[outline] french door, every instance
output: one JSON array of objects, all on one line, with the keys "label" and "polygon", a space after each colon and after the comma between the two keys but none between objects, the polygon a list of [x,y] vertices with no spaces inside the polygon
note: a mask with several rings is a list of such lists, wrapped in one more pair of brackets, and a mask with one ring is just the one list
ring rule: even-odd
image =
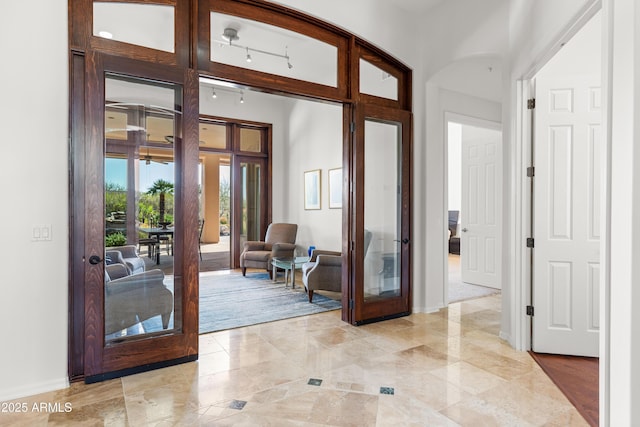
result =
[{"label": "french door", "polygon": [[232,234],[233,268],[239,267],[239,258],[246,241],[260,241],[264,239],[269,220],[269,205],[267,159],[248,156],[235,155],[232,169],[234,176],[232,189],[233,199],[233,219]]},{"label": "french door", "polygon": [[[83,201],[82,213],[74,221],[83,223],[84,234],[83,249],[72,262],[83,265],[83,301],[76,303],[84,305],[83,361],[85,381],[92,382],[146,369],[196,359],[198,350],[198,135],[198,75],[190,70],[156,64],[152,66],[133,60],[91,53],[86,58],[85,73],[88,81],[97,82],[85,88],[86,129],[83,144],[75,147],[84,152],[84,163],[73,165],[84,179],[75,189]],[[163,246],[170,244],[173,250],[164,251]]]},{"label": "french door", "polygon": [[351,289],[351,323],[358,324],[410,314],[411,297],[410,291],[411,235],[410,227],[411,137],[411,114],[407,111],[371,105],[362,105],[358,111],[356,129],[363,129],[356,137],[353,153],[353,178],[354,185],[352,235],[354,251],[351,252],[353,269],[353,277]]}]

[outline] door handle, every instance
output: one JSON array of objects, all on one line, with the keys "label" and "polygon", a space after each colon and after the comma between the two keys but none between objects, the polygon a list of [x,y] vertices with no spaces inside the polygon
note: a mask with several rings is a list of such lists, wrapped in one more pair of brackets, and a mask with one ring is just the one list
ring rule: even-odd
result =
[{"label": "door handle", "polygon": [[103,261],[100,257],[96,255],[91,255],[89,259],[89,263],[92,265],[96,265]]},{"label": "door handle", "polygon": [[468,230],[467,228],[464,228],[460,231],[465,232],[469,231]]},{"label": "door handle", "polygon": [[407,244],[411,241],[407,238],[404,238],[402,241],[402,243]]}]

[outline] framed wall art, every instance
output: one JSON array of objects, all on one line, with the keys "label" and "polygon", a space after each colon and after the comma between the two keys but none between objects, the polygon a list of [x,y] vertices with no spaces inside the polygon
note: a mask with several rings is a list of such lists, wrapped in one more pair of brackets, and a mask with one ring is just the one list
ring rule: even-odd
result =
[{"label": "framed wall art", "polygon": [[338,209],[342,208],[342,168],[336,168],[328,170],[329,194],[329,209]]},{"label": "framed wall art", "polygon": [[304,210],[317,210],[321,209],[321,170],[319,169],[304,172]]}]

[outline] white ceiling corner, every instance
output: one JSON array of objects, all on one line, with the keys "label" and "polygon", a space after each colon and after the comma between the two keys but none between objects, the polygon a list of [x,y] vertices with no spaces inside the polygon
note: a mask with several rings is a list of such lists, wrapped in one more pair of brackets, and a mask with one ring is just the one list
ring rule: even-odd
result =
[{"label": "white ceiling corner", "polygon": [[424,13],[442,3],[445,0],[384,0],[392,3],[402,9],[411,12]]}]

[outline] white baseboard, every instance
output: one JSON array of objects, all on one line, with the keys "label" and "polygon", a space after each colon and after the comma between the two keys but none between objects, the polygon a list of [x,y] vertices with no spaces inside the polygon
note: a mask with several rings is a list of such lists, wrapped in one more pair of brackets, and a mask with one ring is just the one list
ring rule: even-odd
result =
[{"label": "white baseboard", "polygon": [[500,331],[499,334],[499,338],[500,338],[506,341],[513,347],[515,347],[514,346],[511,340],[511,335],[509,334],[507,334],[502,331]]},{"label": "white baseboard", "polygon": [[412,307],[412,313],[432,313],[437,312],[441,309],[445,307],[443,306],[438,306],[434,307]]},{"label": "white baseboard", "polygon": [[68,378],[65,378],[38,383],[28,384],[10,389],[4,389],[0,390],[0,401],[5,401],[17,399],[62,389],[69,387],[69,383]]}]

